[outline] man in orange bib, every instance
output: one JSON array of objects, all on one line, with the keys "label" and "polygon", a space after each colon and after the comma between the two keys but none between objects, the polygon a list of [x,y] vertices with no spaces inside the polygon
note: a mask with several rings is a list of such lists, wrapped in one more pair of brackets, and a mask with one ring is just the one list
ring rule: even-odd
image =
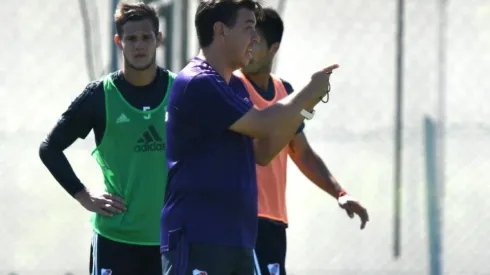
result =
[{"label": "man in orange bib", "polygon": [[[259,212],[258,233],[255,250],[260,271],[255,273],[264,275],[269,274],[276,274],[285,275],[286,241],[286,230],[288,223],[285,199],[286,193],[286,180],[287,157],[288,154],[303,174],[320,188],[338,200],[340,207],[344,209],[351,218],[356,214],[360,217],[362,230],[369,218],[366,209],[355,199],[347,195],[331,174],[322,160],[311,148],[303,132],[304,124],[302,124],[293,140],[266,166],[256,166],[259,198]],[[262,19],[257,22],[256,28],[261,40],[255,46],[252,59],[247,67],[234,73],[242,80],[250,95],[250,99],[257,109],[263,109],[292,93],[293,89],[289,83],[271,74],[272,63],[275,55],[278,51],[284,30],[283,23],[277,12],[272,9],[266,8]],[[308,119],[312,119],[314,113],[302,114]]]}]

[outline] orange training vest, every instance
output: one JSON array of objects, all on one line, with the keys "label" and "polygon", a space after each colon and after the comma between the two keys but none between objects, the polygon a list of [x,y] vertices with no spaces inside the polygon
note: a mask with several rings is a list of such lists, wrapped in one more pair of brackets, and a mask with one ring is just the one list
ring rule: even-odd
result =
[{"label": "orange training vest", "polygon": [[[287,167],[288,145],[266,166],[256,166],[258,189],[258,216],[281,222],[288,224],[286,202],[286,185]],[[269,101],[264,99],[256,90],[252,84],[241,71],[236,71],[235,75],[241,79],[245,85],[250,96],[250,99],[257,109],[263,109],[273,104],[284,97],[288,96],[286,89],[280,79],[271,74],[271,77],[274,85],[275,95],[273,99]]]}]

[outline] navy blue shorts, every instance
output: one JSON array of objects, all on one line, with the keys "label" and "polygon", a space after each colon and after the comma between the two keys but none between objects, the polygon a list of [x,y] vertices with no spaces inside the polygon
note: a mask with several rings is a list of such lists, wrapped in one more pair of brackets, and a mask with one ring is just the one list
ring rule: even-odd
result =
[{"label": "navy blue shorts", "polygon": [[161,275],[161,268],[160,247],[157,245],[153,246],[137,245],[129,244],[113,241],[103,237],[97,233],[93,233],[90,257],[90,267],[89,274],[94,275],[132,275],[136,274],[153,275]]},{"label": "navy blue shorts", "polygon": [[258,227],[258,233],[255,250],[261,274],[266,275],[270,274],[274,275],[278,274],[282,275],[286,275],[285,265],[287,246],[286,229],[287,225],[279,222],[261,218],[259,218]]},{"label": "navy blue shorts", "polygon": [[[206,244],[192,244],[188,246],[187,256],[181,251],[170,251],[162,254],[162,265],[163,275],[251,275],[256,274],[254,260],[253,250],[239,247],[231,247]],[[180,257],[186,257],[185,261]]]},{"label": "navy blue shorts", "polygon": [[253,249],[242,247],[222,246],[220,245],[187,243],[183,235],[180,231],[179,238],[174,243],[173,247],[167,252],[162,253],[161,259],[163,275],[252,275],[256,274],[254,255]]}]

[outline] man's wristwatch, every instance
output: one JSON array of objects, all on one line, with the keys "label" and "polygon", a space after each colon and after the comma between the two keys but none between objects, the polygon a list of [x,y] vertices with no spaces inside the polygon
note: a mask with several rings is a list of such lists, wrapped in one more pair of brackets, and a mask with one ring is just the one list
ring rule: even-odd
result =
[{"label": "man's wristwatch", "polygon": [[310,120],[314,117],[315,111],[313,110],[310,112],[304,109],[303,109],[300,114],[301,114],[305,119]]}]

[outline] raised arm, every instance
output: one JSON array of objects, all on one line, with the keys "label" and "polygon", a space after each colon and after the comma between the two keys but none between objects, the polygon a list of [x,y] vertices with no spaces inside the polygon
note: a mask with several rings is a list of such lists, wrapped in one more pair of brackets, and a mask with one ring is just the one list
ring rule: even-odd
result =
[{"label": "raised arm", "polygon": [[171,103],[175,115],[188,116],[189,120],[201,127],[202,131],[212,134],[219,134],[228,129],[255,138],[262,150],[255,150],[256,162],[260,165],[264,165],[283,148],[287,145],[305,117],[300,113],[303,109],[311,111],[314,107],[326,93],[331,72],[339,66],[333,65],[313,74],[310,82],[300,91],[295,92],[271,106],[263,110],[258,110],[252,107],[250,101],[230,90],[211,75],[198,75],[188,82],[182,81],[184,87],[180,87],[180,78],[174,84],[174,89],[182,89],[182,94]]},{"label": "raised arm", "polygon": [[261,111],[254,110],[250,112],[230,128],[240,132],[247,133],[247,130],[253,129],[253,126],[257,127],[259,134],[251,135],[256,138],[254,141],[254,147],[256,163],[260,165],[267,165],[289,142],[294,136],[305,118],[301,113],[302,110],[312,112],[314,106],[320,101],[320,97],[324,96],[327,91],[330,73],[339,66],[333,65],[313,75],[311,81],[300,91],[294,92],[287,97],[279,101],[275,104]]},{"label": "raised arm", "polygon": [[334,69],[338,68],[338,65],[333,65],[313,74],[310,82],[301,90],[293,93],[265,109],[259,110],[253,108],[231,126],[231,130],[259,139],[281,138],[281,142],[277,146],[279,151],[287,145],[304,119],[304,116],[300,114],[303,109],[311,111],[326,93],[330,75]]}]

